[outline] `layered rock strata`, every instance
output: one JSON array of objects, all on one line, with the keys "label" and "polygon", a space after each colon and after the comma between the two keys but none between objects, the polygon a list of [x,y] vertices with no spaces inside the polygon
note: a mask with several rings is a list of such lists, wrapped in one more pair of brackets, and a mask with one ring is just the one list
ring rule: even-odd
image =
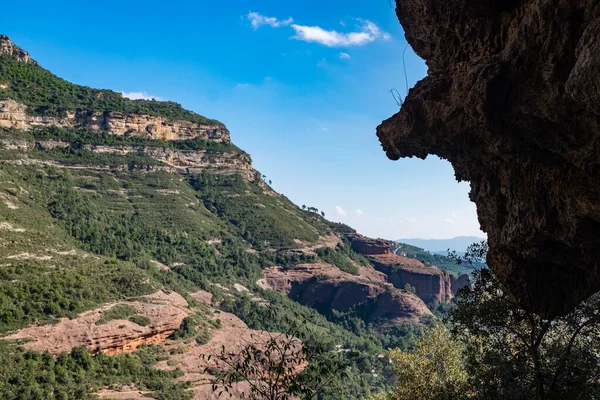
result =
[{"label": "layered rock strata", "polygon": [[10,340],[29,340],[22,345],[27,349],[42,352],[46,350],[52,354],[58,354],[62,352],[69,352],[73,347],[83,346],[91,352],[102,352],[109,355],[113,355],[133,351],[143,344],[155,344],[164,342],[175,330],[179,328],[184,318],[189,315],[188,304],[182,296],[175,292],[160,291],[152,295],[145,297],[145,301],[135,301],[126,303],[136,309],[139,315],[149,318],[151,322],[146,326],[141,326],[126,319],[122,320],[113,320],[99,325],[95,324],[101,317],[102,313],[114,305],[108,305],[98,309],[83,313],[73,319],[63,318],[57,323],[52,325],[30,326],[4,338]]},{"label": "layered rock strata", "polygon": [[230,133],[223,125],[204,125],[200,123],[180,120],[176,121],[171,121],[163,117],[138,114],[127,114],[111,111],[66,111],[60,117],[32,115],[27,113],[27,106],[11,99],[0,100],[0,128],[12,128],[26,131],[39,128],[53,127],[68,128],[83,128],[95,131],[102,131],[116,135],[166,140],[182,140],[198,138],[220,142],[230,142]]}]

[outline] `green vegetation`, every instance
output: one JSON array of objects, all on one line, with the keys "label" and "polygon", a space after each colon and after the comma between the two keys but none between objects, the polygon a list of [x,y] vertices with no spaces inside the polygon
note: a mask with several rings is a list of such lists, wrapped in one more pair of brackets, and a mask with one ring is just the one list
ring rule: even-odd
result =
[{"label": "green vegetation", "polygon": [[[459,293],[457,305],[450,313],[447,321],[450,331],[437,324],[416,346],[413,352],[395,350],[390,354],[396,366],[397,384],[395,391],[385,398],[391,400],[406,398],[408,392],[412,398],[522,400],[595,399],[600,397],[600,335],[600,292],[581,303],[567,315],[551,318],[538,315],[523,307],[487,268],[474,273],[475,281],[473,287],[465,287]],[[463,263],[482,262],[487,252],[487,244],[483,242],[471,246],[459,261]]]},{"label": "green vegetation", "polygon": [[486,267],[484,260],[477,261],[470,264],[466,263],[458,264],[452,257],[436,254],[432,254],[418,247],[402,243],[396,244],[392,243],[391,250],[398,254],[404,254],[410,258],[415,258],[426,264],[433,265],[453,275],[458,276],[465,274],[471,274],[475,271]]},{"label": "green vegetation", "polygon": [[468,376],[465,367],[462,344],[454,338],[443,324],[435,324],[415,345],[412,352],[404,352],[398,349],[390,351],[390,358],[393,363],[396,376],[396,387],[394,391],[387,399],[391,400],[402,400],[406,399],[423,400],[459,400],[469,398]]},{"label": "green vegetation", "polygon": [[[327,232],[329,228],[322,218],[315,214],[301,211],[284,197],[267,195],[259,186],[244,181],[239,175],[224,176],[205,173],[190,178],[190,184],[198,191],[198,195],[207,209],[213,212],[219,217],[229,222],[233,233],[247,241],[257,250],[271,249],[286,249],[299,247],[298,240],[309,243],[314,243],[319,239],[319,235]],[[303,218],[307,214],[313,214],[310,220]],[[320,224],[314,222],[316,218],[321,219]]]},{"label": "green vegetation", "polygon": [[[419,326],[410,326],[406,325],[390,327],[377,331],[356,317],[348,317],[348,321],[336,323],[329,321],[315,310],[303,306],[277,293],[268,291],[259,291],[260,296],[272,304],[271,308],[265,308],[252,301],[247,296],[222,297],[222,309],[240,317],[250,328],[269,331],[295,333],[304,343],[318,345],[324,350],[313,362],[316,368],[324,364],[339,367],[345,371],[347,379],[341,375],[335,376],[328,386],[323,389],[322,399],[353,399],[365,397],[378,392],[391,390],[393,369],[387,358],[378,357],[389,347],[411,348],[423,328]],[[344,328],[343,324],[354,327],[353,332]],[[297,330],[297,326],[303,326],[302,330]],[[308,369],[307,374],[315,371]]]},{"label": "green vegetation", "polygon": [[0,342],[0,398],[8,400],[80,399],[94,399],[93,392],[103,388],[118,388],[125,385],[135,384],[142,390],[153,392],[153,396],[158,399],[192,399],[191,393],[185,391],[186,385],[174,383],[173,379],[182,375],[181,370],[163,371],[154,369],[153,365],[157,362],[166,359],[166,354],[160,347],[154,346],[141,347],[136,353],[109,357],[102,354],[92,356],[84,348],[75,348],[69,353],[63,353],[55,358],[48,353],[40,353],[25,351],[4,342]]},{"label": "green vegetation", "polygon": [[137,310],[133,307],[129,305],[125,304],[119,304],[114,306],[109,309],[102,312],[101,318],[96,321],[96,325],[101,325],[113,320],[120,320],[127,319],[137,313]]},{"label": "green vegetation", "polygon": [[364,266],[369,265],[368,260],[363,256],[353,251],[349,243],[345,241],[343,244],[338,245],[335,249],[327,248],[320,248],[315,251],[321,260],[327,263],[335,265],[343,271],[355,275],[359,275],[359,266]]},{"label": "green vegetation", "polygon": [[0,90],[0,98],[9,98],[17,100],[29,106],[28,110],[34,114],[61,116],[66,110],[89,111],[113,111],[131,114],[144,114],[164,117],[170,120],[184,120],[206,124],[223,124],[186,110],[177,103],[148,100],[132,100],[125,98],[119,93],[109,90],[100,90],[74,84],[60,78],[41,67],[33,64],[25,64],[9,56],[0,56],[0,82],[8,84],[8,88]]},{"label": "green vegetation", "polygon": [[147,326],[151,324],[151,322],[150,318],[144,315],[134,315],[130,317],[129,316],[129,321],[141,326]]},{"label": "green vegetation", "polygon": [[0,128],[0,132],[3,138],[8,138],[17,140],[38,141],[50,140],[68,142],[73,149],[81,149],[84,145],[105,146],[125,146],[159,148],[178,150],[186,150],[205,151],[209,153],[238,153],[247,156],[249,155],[230,142],[220,142],[198,138],[183,140],[177,140],[171,141],[141,137],[109,134],[105,131],[98,131],[83,129],[79,129],[52,127],[46,127],[25,132],[16,129]]}]

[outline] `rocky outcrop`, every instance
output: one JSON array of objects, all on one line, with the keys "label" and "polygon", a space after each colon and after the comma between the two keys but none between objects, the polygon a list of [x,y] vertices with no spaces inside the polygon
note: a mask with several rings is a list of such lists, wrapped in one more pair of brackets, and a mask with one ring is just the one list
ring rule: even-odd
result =
[{"label": "rocky outcrop", "polygon": [[471,281],[469,275],[465,274],[462,275],[457,277],[453,276],[455,275],[450,275],[450,284],[451,292],[455,297],[459,290],[463,288],[471,285]]},{"label": "rocky outcrop", "polygon": [[365,255],[373,255],[388,254],[390,251],[390,246],[388,242],[384,240],[377,239],[373,239],[362,235],[354,233],[349,233],[344,235],[351,243],[351,248],[356,252]]},{"label": "rocky outcrop", "polygon": [[481,227],[488,235],[489,250],[487,262],[511,292],[530,308],[548,315],[562,314],[600,288],[600,76],[600,4],[597,0],[461,1],[397,0],[397,14],[412,48],[428,64],[428,76],[411,89],[399,112],[378,127],[377,134],[389,158],[435,155],[451,161],[458,181],[471,181],[470,199],[475,202]]},{"label": "rocky outcrop", "polygon": [[152,295],[145,297],[145,301],[137,301],[125,303],[137,309],[139,315],[148,317],[151,322],[148,326],[141,326],[128,320],[113,320],[96,326],[96,322],[101,316],[102,312],[115,305],[109,305],[84,313],[73,319],[63,318],[56,324],[52,325],[30,326],[2,339],[15,340],[30,340],[22,345],[27,349],[43,352],[47,350],[52,354],[58,354],[62,352],[69,352],[73,347],[83,346],[92,352],[101,352],[110,355],[133,351],[143,344],[155,344],[163,342],[178,328],[185,317],[189,315],[188,305],[181,295],[174,292],[160,291]]},{"label": "rocky outcrop", "polygon": [[384,323],[418,323],[422,316],[432,314],[422,300],[413,294],[405,291],[396,289],[391,285],[387,284],[385,275],[378,273],[371,268],[363,267],[365,269],[357,276],[346,273],[331,265],[325,264],[301,264],[290,270],[286,270],[277,267],[264,270],[265,278],[257,282],[261,287],[277,291],[304,305],[312,307],[325,312],[332,310],[343,312],[352,310],[369,322]]},{"label": "rocky outcrop", "polygon": [[[82,147],[93,153],[125,155],[132,153],[146,155],[163,164],[162,166],[149,166],[150,170],[157,170],[173,172],[197,174],[207,170],[219,174],[237,174],[248,180],[257,182],[261,181],[259,173],[253,169],[250,156],[242,152],[234,152],[230,153],[199,150],[181,150],[165,147],[118,145],[109,146],[103,145],[86,145]],[[64,148],[70,146],[69,142],[54,140],[33,141],[9,139],[0,139],[0,150],[16,150],[25,154],[36,148],[47,150],[58,148]],[[147,168],[142,164],[139,168]],[[44,163],[50,164],[49,160]],[[56,166],[60,166],[59,162]]]},{"label": "rocky outcrop", "polygon": [[27,113],[27,106],[11,99],[0,100],[0,128],[12,128],[27,131],[33,129],[55,126],[65,128],[84,128],[97,131],[102,131],[117,135],[167,140],[182,140],[198,138],[220,142],[230,142],[230,133],[223,125],[204,125],[200,123],[180,120],[176,121],[171,121],[164,117],[136,114],[127,114],[111,111],[66,111],[60,117],[32,115]]},{"label": "rocky outcrop", "polygon": [[[376,269],[386,274],[389,282],[398,288],[404,289],[409,285],[414,288],[417,296],[428,303],[433,301],[446,302],[450,301],[454,296],[455,292],[452,287],[452,279],[449,274],[434,266],[427,266],[418,260],[397,255],[391,254],[379,255],[370,257]],[[454,288],[458,291],[458,280]]]},{"label": "rocky outcrop", "polygon": [[0,56],[8,56],[13,57],[19,61],[24,63],[28,63],[32,64],[37,65],[37,62],[32,59],[28,53],[16,45],[10,40],[8,36],[4,35],[0,35]]}]

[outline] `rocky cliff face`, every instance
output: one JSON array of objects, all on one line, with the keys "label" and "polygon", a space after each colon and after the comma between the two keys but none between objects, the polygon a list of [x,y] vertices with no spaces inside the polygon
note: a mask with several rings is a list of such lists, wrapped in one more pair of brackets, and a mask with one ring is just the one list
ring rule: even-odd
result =
[{"label": "rocky cliff face", "polygon": [[13,57],[20,61],[25,63],[29,63],[37,65],[37,62],[33,60],[27,52],[17,46],[10,40],[8,36],[4,35],[0,35],[0,55],[5,55]]},{"label": "rocky cliff face", "polygon": [[418,260],[393,254],[390,250],[390,244],[384,240],[369,238],[353,232],[345,235],[351,242],[353,250],[368,257],[376,269],[386,275],[388,282],[400,289],[405,289],[407,284],[415,288],[416,295],[427,303],[435,300],[442,302],[450,301],[462,287],[468,286],[470,282],[468,275],[463,275],[457,278],[434,266],[428,266]]},{"label": "rocky cliff face", "polygon": [[199,123],[186,121],[171,121],[163,117],[135,114],[125,114],[118,112],[107,111],[103,112],[93,111],[67,111],[61,116],[41,116],[27,114],[27,106],[10,99],[0,101],[0,127],[17,129],[26,131],[37,128],[51,127],[51,126],[67,128],[84,128],[97,131],[104,131],[112,134],[166,140],[182,140],[198,138],[220,142],[230,142],[230,133],[223,125],[204,125]]},{"label": "rocky cliff face", "polygon": [[302,304],[319,309],[332,310],[343,312],[353,309],[359,312],[364,311],[367,322],[390,323],[418,323],[422,316],[432,314],[420,298],[409,292],[398,290],[387,284],[385,275],[376,272],[369,267],[364,267],[359,276],[348,274],[331,265],[325,264],[301,264],[290,270],[285,270],[276,267],[263,270],[265,278],[258,282],[259,286],[286,294],[292,299]]},{"label": "rocky cliff face", "polygon": [[522,302],[533,309],[550,315],[566,312],[578,302],[600,288],[600,106],[600,4],[597,0],[461,1],[435,2],[424,0],[397,0],[397,15],[415,52],[427,61],[429,75],[412,88],[399,113],[378,126],[377,134],[389,158],[437,155],[452,162],[458,180],[471,181],[471,198],[477,205],[479,220],[489,242],[488,264]]},{"label": "rocky cliff face", "polygon": [[189,315],[186,302],[180,294],[173,292],[160,291],[152,295],[146,296],[143,302],[138,301],[126,303],[138,310],[138,314],[148,317],[151,322],[148,326],[141,326],[126,319],[110,321],[104,324],[95,325],[103,312],[113,305],[110,305],[84,313],[73,319],[62,318],[57,324],[51,325],[32,326],[21,330],[5,338],[11,340],[25,339],[30,341],[24,344],[25,348],[42,352],[47,350],[52,354],[58,354],[62,352],[69,352],[73,347],[84,346],[91,352],[101,352],[110,355],[133,351],[143,344],[155,344],[164,342],[175,330],[179,328],[184,318]]}]

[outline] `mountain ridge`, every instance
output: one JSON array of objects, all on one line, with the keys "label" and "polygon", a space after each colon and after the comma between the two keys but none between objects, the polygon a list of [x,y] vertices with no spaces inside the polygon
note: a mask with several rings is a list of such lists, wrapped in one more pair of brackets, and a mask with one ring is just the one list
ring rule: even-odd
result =
[{"label": "mountain ridge", "polygon": [[[152,343],[156,352],[173,364],[180,358],[163,352],[186,340],[180,351],[197,352],[210,337],[224,338],[217,314],[230,313],[243,322],[235,336],[249,334],[248,330],[280,332],[302,323],[307,315],[313,330],[298,339],[351,349],[338,355],[352,367],[353,378],[324,398],[355,398],[392,385],[389,361],[377,358],[387,347],[409,346],[423,319],[433,319],[436,308],[427,303],[433,299],[446,303],[452,298],[451,282],[465,284],[436,267],[418,262],[390,280],[397,257],[386,243],[358,235],[351,228],[332,223],[316,212],[302,209],[270,187],[253,167],[250,156],[232,143],[224,124],[191,112],[174,103],[127,100],[115,92],[83,87],[64,81],[35,63],[27,53],[0,35],[0,135],[0,276],[0,331],[20,340],[38,336],[34,347],[0,341],[0,356],[14,361],[9,372],[0,365],[0,374],[27,374],[30,359],[41,359],[38,351],[48,350],[43,337],[59,338],[66,333],[79,347],[59,347],[77,357],[90,353],[97,356],[89,362],[104,362],[103,356],[123,351],[144,355],[143,343]],[[198,372],[186,364],[191,380],[171,381],[178,376],[149,372],[153,379],[167,379],[170,385],[154,385],[155,396],[174,389],[183,400],[193,393],[205,393],[214,375],[208,374],[198,381],[191,377]],[[81,386],[72,382],[45,384],[48,398],[66,392],[73,398],[85,398],[109,386],[97,376]],[[163,294],[181,300],[177,319],[169,320],[145,310],[148,297]],[[389,258],[390,276],[374,269],[374,254]],[[280,314],[266,316],[265,305],[278,307]],[[112,322],[100,328],[87,328],[105,318]],[[280,291],[259,284],[265,278],[270,285],[286,287]],[[17,378],[8,390],[22,391]],[[406,282],[413,282],[418,288],[413,293]],[[127,327],[127,334],[120,335],[119,326]],[[314,303],[314,293],[323,301]]]}]

